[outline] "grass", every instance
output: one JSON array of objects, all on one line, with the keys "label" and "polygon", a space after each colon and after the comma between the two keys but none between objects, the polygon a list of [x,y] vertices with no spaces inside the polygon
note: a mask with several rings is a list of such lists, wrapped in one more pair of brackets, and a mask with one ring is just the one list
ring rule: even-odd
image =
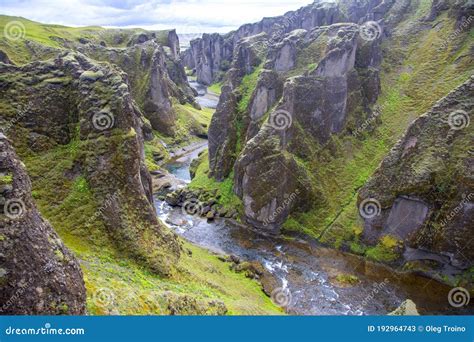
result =
[{"label": "grass", "polygon": [[11,175],[0,175],[0,186],[4,185],[8,185],[12,184],[13,180],[13,176]]},{"label": "grass", "polygon": [[228,209],[241,209],[242,204],[240,199],[234,194],[233,187],[233,176],[232,174],[222,182],[219,182],[212,178],[208,178],[209,170],[209,162],[208,153],[204,152],[200,158],[200,162],[196,170],[195,177],[189,185],[189,189],[203,190],[216,193],[216,196],[220,196],[217,200],[218,203]]},{"label": "grass", "polygon": [[[176,267],[178,271],[169,278],[162,278],[123,254],[114,247],[105,231],[101,217],[96,215],[99,205],[96,201],[87,181],[82,175],[68,176],[76,161],[96,145],[85,141],[76,140],[65,146],[61,146],[42,154],[34,155],[24,159],[33,184],[36,201],[42,214],[49,220],[66,245],[79,258],[84,275],[88,299],[87,303],[88,313],[93,315],[114,314],[146,315],[151,314],[171,314],[170,303],[180,304],[184,314],[213,314],[215,308],[208,303],[218,300],[226,305],[229,314],[284,314],[262,291],[260,284],[230,270],[229,264],[223,262],[213,255],[202,249],[183,242],[185,251]],[[88,219],[95,216],[93,221]]]},{"label": "grass", "polygon": [[207,88],[207,90],[217,95],[220,95],[221,93],[221,91],[222,83],[218,82],[216,83],[214,83]]},{"label": "grass", "polygon": [[360,281],[358,277],[354,275],[350,274],[338,274],[335,279],[339,284],[347,286],[351,286],[356,284]]},{"label": "grass", "polygon": [[126,260],[117,261],[116,256],[103,253],[99,256],[85,251],[78,254],[85,274],[85,279],[88,290],[88,312],[95,315],[110,314],[133,315],[167,315],[172,313],[169,306],[169,299],[180,300],[184,302],[182,314],[197,314],[193,302],[197,301],[199,307],[204,307],[197,313],[206,314],[213,314],[212,308],[206,308],[206,303],[217,300],[225,304],[228,310],[227,314],[269,315],[282,313],[262,291],[258,283],[230,270],[229,264],[222,262],[218,258],[199,248],[185,242],[185,247],[188,253],[181,258],[177,268],[181,270],[180,274],[170,279],[162,279],[131,262]]},{"label": "grass", "polygon": [[[347,244],[356,253],[364,253],[366,247],[359,245],[357,233],[362,230],[362,222],[359,217],[356,204],[358,191],[367,181],[394,144],[401,138],[410,123],[433,106],[437,101],[466,80],[473,73],[472,59],[468,58],[460,59],[458,63],[453,63],[461,56],[468,56],[471,44],[462,44],[460,50],[455,52],[448,49],[439,51],[439,47],[451,32],[454,23],[443,14],[439,19],[447,30],[432,30],[420,32],[418,36],[411,35],[407,38],[404,32],[418,18],[410,17],[401,25],[400,32],[396,31],[391,40],[384,43],[383,48],[385,56],[382,75],[382,92],[377,103],[381,110],[380,120],[375,130],[362,132],[357,138],[351,135],[333,136],[329,145],[332,151],[309,141],[307,145],[313,149],[314,158],[305,161],[305,167],[313,177],[314,185],[321,193],[323,200],[308,212],[291,216],[284,225],[284,230],[303,232],[331,246],[340,247]],[[370,256],[379,257],[379,252],[386,252],[378,248],[367,252]],[[416,16],[422,16],[427,11],[416,11]],[[421,5],[426,9],[424,0]]]},{"label": "grass", "polygon": [[370,259],[379,262],[383,262],[387,263],[395,261],[399,256],[397,252],[397,248],[403,243],[391,235],[386,235],[381,238],[379,242],[375,247],[369,248],[366,252],[366,256]]},{"label": "grass", "polygon": [[257,85],[259,75],[263,68],[263,63],[261,65],[255,68],[253,72],[244,76],[240,85],[239,86],[239,90],[241,94],[242,98],[238,104],[237,108],[240,113],[244,113],[247,109],[253,92]]},{"label": "grass", "polygon": [[[17,64],[25,64],[37,58],[44,59],[50,58],[58,53],[57,49],[64,49],[64,41],[74,42],[78,42],[81,37],[97,43],[104,41],[108,46],[119,47],[126,47],[130,38],[134,35],[145,31],[141,29],[108,29],[97,26],[79,27],[68,27],[59,25],[43,24],[20,17],[0,15],[0,50],[5,51],[11,60]],[[5,35],[7,25],[10,27],[17,27],[22,34],[22,38],[17,40],[7,39]],[[37,49],[36,53],[40,52],[39,55],[33,55],[31,49],[26,45],[26,41],[30,41],[42,45],[48,49]],[[163,44],[167,35],[167,31],[153,31],[157,36],[157,40]]]}]

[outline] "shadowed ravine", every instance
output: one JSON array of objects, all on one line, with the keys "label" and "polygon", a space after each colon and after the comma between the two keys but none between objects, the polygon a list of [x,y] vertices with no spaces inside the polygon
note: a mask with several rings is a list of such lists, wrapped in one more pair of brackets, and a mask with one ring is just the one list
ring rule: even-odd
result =
[{"label": "shadowed ravine", "polygon": [[[349,254],[326,248],[299,238],[287,239],[264,236],[247,227],[228,220],[219,219],[209,222],[204,218],[187,214],[179,207],[173,207],[155,197],[155,206],[159,217],[165,224],[187,240],[216,253],[234,255],[243,260],[260,262],[277,280],[281,288],[291,293],[291,300],[285,311],[291,314],[308,315],[354,315],[387,314],[396,308],[407,298],[413,300],[421,314],[439,314],[449,312],[456,314],[463,314],[460,310],[453,311],[446,300],[450,288],[425,277],[409,274],[394,274],[392,270]],[[183,186],[190,181],[189,169],[191,162],[205,146],[200,146],[182,154],[164,166],[174,177],[174,186]],[[352,285],[337,282],[336,277],[342,274],[355,275],[359,281]],[[201,100],[206,91],[204,87],[200,93]]]}]

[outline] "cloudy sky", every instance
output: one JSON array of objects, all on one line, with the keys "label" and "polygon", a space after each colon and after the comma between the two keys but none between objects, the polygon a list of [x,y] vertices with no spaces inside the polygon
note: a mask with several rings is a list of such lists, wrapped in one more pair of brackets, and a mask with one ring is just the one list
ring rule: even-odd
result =
[{"label": "cloudy sky", "polygon": [[98,25],[112,27],[139,27],[147,29],[161,29],[176,28],[179,33],[227,32],[245,23],[258,21],[265,16],[269,17],[283,14],[288,11],[297,9],[312,2],[312,0],[175,0],[126,0],[122,1],[114,0],[0,0],[0,14],[20,16],[40,22],[76,26]]}]

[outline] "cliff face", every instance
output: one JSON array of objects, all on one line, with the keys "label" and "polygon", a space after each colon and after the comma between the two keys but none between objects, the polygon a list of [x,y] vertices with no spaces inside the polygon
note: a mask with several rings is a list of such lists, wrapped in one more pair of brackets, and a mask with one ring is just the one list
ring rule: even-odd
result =
[{"label": "cliff face", "polygon": [[188,103],[198,108],[194,100],[195,95],[188,83],[184,68],[178,61],[177,43],[179,48],[179,41],[174,41],[167,46],[160,45],[152,38],[146,36],[141,39],[139,44],[131,44],[127,49],[110,48],[90,43],[78,46],[77,50],[96,60],[110,62],[116,64],[129,75],[132,95],[148,120],[149,120],[153,129],[171,137],[176,134],[177,115],[173,105],[173,101],[183,104]]},{"label": "cliff face", "polygon": [[[436,102],[468,79],[473,74],[472,41],[469,37],[470,20],[474,8],[469,1],[456,2],[436,1],[430,4],[408,1],[341,1],[335,4],[314,4],[281,17],[266,19],[259,23],[247,25],[225,36],[213,36],[233,46],[226,75],[217,79],[223,83],[221,99],[209,129],[209,175],[226,185],[232,178],[235,193],[242,201],[243,220],[260,229],[275,232],[282,228],[288,231],[308,234],[324,243],[382,262],[408,262],[406,266],[417,269],[419,259],[424,269],[438,270],[442,275],[459,275],[473,265],[460,242],[470,240],[472,215],[470,210],[472,183],[466,174],[472,174],[469,150],[473,131],[451,129],[446,124],[450,112],[460,109],[470,118],[472,110],[470,100],[471,80],[444,99],[432,110],[441,120],[426,119],[432,114],[424,115]],[[373,198],[380,202],[381,214],[372,220],[360,215],[359,208],[364,200]],[[198,74],[201,67],[196,56],[214,53],[203,48],[201,39],[184,56]],[[387,231],[398,225],[403,226],[397,236],[391,236]],[[410,125],[407,135],[394,150],[389,152]],[[440,268],[429,266],[430,261],[440,262]],[[208,81],[215,76],[206,71]]]},{"label": "cliff face", "polygon": [[474,238],[473,224],[474,220],[474,159],[471,149],[474,136],[474,129],[468,122],[474,111],[474,76],[468,81],[443,98],[428,112],[420,117],[411,124],[404,136],[389,153],[368,183],[360,190],[358,203],[364,222],[363,240],[368,244],[374,245],[384,236],[392,236],[401,242],[402,259],[412,262],[437,263],[440,268],[468,269],[474,265],[474,250],[472,246]]},{"label": "cliff face", "polygon": [[29,315],[33,314],[50,315],[63,314],[76,315],[85,314],[86,293],[81,270],[78,261],[65,246],[51,226],[41,215],[38,211],[31,194],[31,184],[23,164],[18,158],[9,142],[4,135],[0,133],[0,288],[0,313],[14,315]]},{"label": "cliff face", "polygon": [[[64,53],[53,60],[31,63],[22,67],[0,64],[1,82],[0,99],[5,109],[4,119],[14,125],[7,133],[24,156],[32,154],[46,157],[50,154],[69,150],[62,161],[55,169],[55,176],[46,187],[58,186],[61,192],[49,200],[59,205],[71,195],[66,193],[61,198],[64,185],[72,182],[77,190],[89,193],[97,207],[95,219],[103,222],[104,233],[114,241],[118,249],[142,262],[160,274],[169,274],[181,251],[176,237],[159,224],[152,204],[151,179],[144,162],[144,132],[148,129],[143,116],[130,95],[130,88],[126,74],[114,65],[97,63],[78,53]],[[41,166],[40,158],[34,166]]]},{"label": "cliff face", "polygon": [[[11,45],[0,42],[0,58],[9,64],[14,64],[9,60],[8,53],[18,60],[17,64],[22,64],[22,58],[28,57],[27,61],[42,60],[53,58],[64,50],[70,50],[77,51],[95,60],[112,63],[118,66],[129,75],[129,80],[132,96],[149,121],[153,129],[169,137],[176,137],[180,128],[177,121],[178,117],[174,104],[189,104],[199,110],[199,106],[195,102],[193,89],[189,86],[184,68],[179,59],[179,39],[175,31],[109,30],[100,29],[88,31],[84,36],[77,37],[53,39],[48,30],[45,34],[44,40],[51,39],[48,43],[26,40],[17,43],[16,49],[12,49]],[[17,57],[17,54],[23,43],[27,52]],[[54,48],[50,45],[58,45]]]},{"label": "cliff face", "polygon": [[339,4],[316,0],[313,4],[303,7],[296,11],[289,12],[282,16],[271,18],[265,18],[257,23],[243,25],[237,30],[225,35],[213,34],[205,34],[200,38],[191,41],[191,47],[182,53],[182,59],[185,66],[191,69],[195,69],[198,82],[205,84],[211,84],[222,79],[233,59],[237,45],[240,39],[264,33],[268,35],[269,40],[273,42],[279,41],[281,37],[297,29],[311,30],[316,27],[331,25],[335,23],[362,23],[368,20],[379,20],[394,1],[368,0],[353,2],[355,1],[343,0]]}]

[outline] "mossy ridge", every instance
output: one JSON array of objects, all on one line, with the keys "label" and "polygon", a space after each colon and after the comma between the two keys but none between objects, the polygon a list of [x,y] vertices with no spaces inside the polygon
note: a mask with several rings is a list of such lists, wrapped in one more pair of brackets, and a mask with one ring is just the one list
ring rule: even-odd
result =
[{"label": "mossy ridge", "polygon": [[[183,295],[204,303],[214,300],[222,300],[226,306],[229,314],[282,314],[281,310],[275,306],[263,292],[258,283],[230,270],[228,265],[206,251],[186,243],[184,245],[190,253],[182,256],[177,267],[178,271],[170,278],[163,278],[153,273],[132,259],[126,257],[116,249],[107,234],[101,217],[96,215],[100,207],[86,179],[79,174],[73,176],[70,172],[78,159],[91,157],[97,145],[88,141],[74,141],[66,146],[61,146],[39,155],[33,155],[25,159],[33,184],[36,201],[43,215],[52,223],[66,245],[80,258],[88,292],[88,310],[90,314],[170,314],[166,301],[159,301],[168,295],[177,296]],[[114,299],[106,302],[100,295],[107,295]]]},{"label": "mossy ridge", "polygon": [[[4,50],[12,61],[21,65],[29,62],[38,57],[41,59],[47,59],[57,54],[58,49],[64,49],[64,42],[79,42],[79,39],[86,39],[97,44],[104,42],[108,46],[121,48],[126,47],[127,43],[133,36],[143,32],[152,32],[156,34],[157,40],[161,43],[166,44],[168,30],[154,31],[147,31],[138,28],[134,29],[111,29],[98,26],[76,27],[69,27],[60,25],[46,24],[40,23],[20,17],[0,15],[0,50]],[[5,26],[13,22],[18,25],[24,25],[24,38],[17,41],[10,41],[5,36]],[[26,44],[26,40],[32,42],[44,47],[40,54],[36,55],[37,51],[33,54]]]},{"label": "mossy ridge", "polygon": [[[366,247],[358,245],[356,231],[360,231],[361,225],[356,205],[357,191],[370,177],[387,152],[401,136],[410,122],[428,110],[433,104],[467,79],[473,73],[472,60],[468,53],[473,43],[467,36],[472,36],[472,30],[452,44],[460,46],[458,50],[441,49],[441,45],[453,30],[454,22],[445,12],[437,20],[450,29],[438,31],[432,30],[421,32],[417,39],[410,35],[410,44],[406,42],[407,37],[400,33],[394,35],[392,40],[384,42],[383,49],[385,55],[382,76],[382,93],[377,103],[381,111],[381,123],[372,133],[364,132],[359,137],[349,136],[333,136],[328,146],[336,150],[335,158],[324,148],[316,154],[317,158],[306,163],[314,176],[315,186],[322,190],[327,200],[324,206],[317,207],[308,212],[291,216],[284,224],[284,230],[302,232],[318,239],[322,242],[335,247],[352,246],[351,250],[364,253]],[[415,19],[412,15],[400,26],[404,30],[412,24]],[[425,9],[416,12],[417,18],[425,14]],[[397,63],[402,58],[404,63]],[[453,63],[457,58],[459,63]],[[459,60],[460,55],[465,57]]]}]

